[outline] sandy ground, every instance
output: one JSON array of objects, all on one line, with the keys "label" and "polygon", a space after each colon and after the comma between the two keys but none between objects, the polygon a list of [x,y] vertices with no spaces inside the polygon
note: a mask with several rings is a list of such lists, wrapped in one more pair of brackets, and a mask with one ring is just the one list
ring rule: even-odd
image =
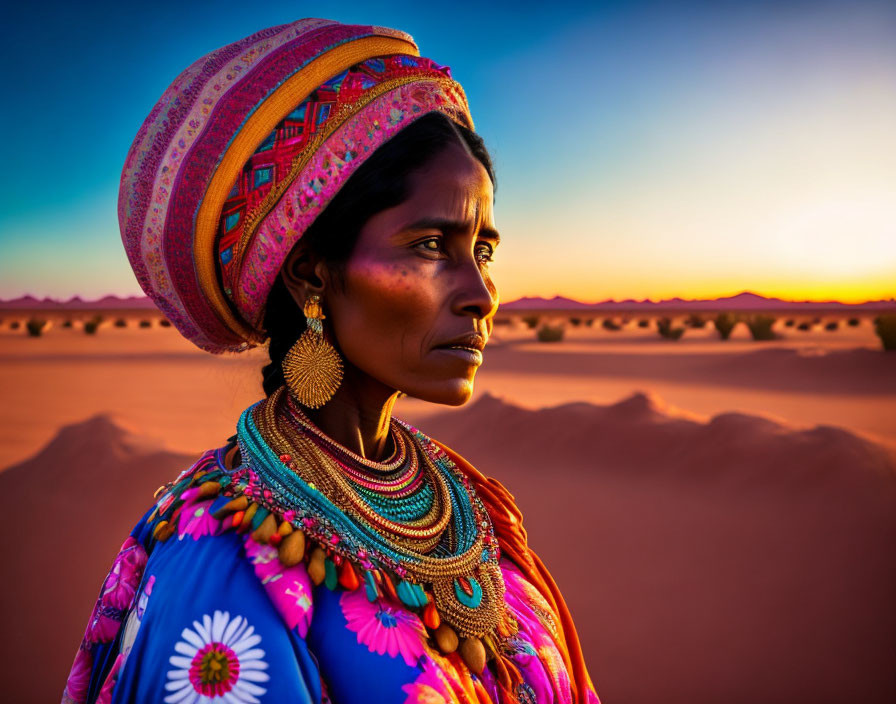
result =
[{"label": "sandy ground", "polygon": [[[741,328],[724,344],[709,330],[690,330],[677,342],[661,340],[653,330],[570,328],[563,343],[537,343],[523,326],[497,328],[477,379],[476,399],[460,409],[447,409],[404,398],[397,413],[451,446],[511,489],[524,513],[531,543],[555,574],[577,622],[590,670],[605,703],[890,702],[896,698],[896,601],[896,355],[881,352],[867,319],[859,327],[796,332],[773,342],[752,342]],[[18,578],[4,580],[1,619],[8,629],[0,659],[6,696],[17,702],[57,700],[96,593],[113,555],[160,483],[177,474],[199,450],[218,444],[231,433],[238,413],[260,395],[261,350],[241,357],[212,357],[193,349],[171,329],[138,329],[132,319],[128,328],[102,327],[96,336],[55,327],[38,339],[0,327],[1,466],[0,489],[13,500],[0,515],[0,562]]]},{"label": "sandy ground", "polygon": [[[574,400],[613,403],[636,391],[653,392],[668,405],[705,419],[716,413],[735,409],[803,427],[821,424],[845,427],[896,447],[896,355],[882,353],[868,318],[856,329],[842,324],[834,333],[817,326],[806,333],[778,326],[784,340],[753,342],[743,324],[736,328],[729,341],[719,342],[713,329],[688,329],[681,341],[662,340],[653,329],[637,329],[634,318],[622,331],[610,332],[599,328],[569,327],[562,343],[539,343],[525,326],[497,326],[477,376],[474,400],[487,391],[530,409]],[[76,422],[96,413],[108,413],[181,453],[218,444],[232,433],[239,412],[261,396],[260,370],[267,361],[263,348],[240,355],[214,356],[197,350],[172,328],[138,329],[137,322],[148,317],[141,313],[127,317],[128,328],[114,328],[110,318],[94,336],[55,325],[43,337],[33,338],[9,329],[9,317],[0,328],[0,386],[4,403],[0,409],[0,469],[27,458],[51,439],[61,425]],[[396,415],[417,422],[446,408],[411,399],[401,399]]]}]

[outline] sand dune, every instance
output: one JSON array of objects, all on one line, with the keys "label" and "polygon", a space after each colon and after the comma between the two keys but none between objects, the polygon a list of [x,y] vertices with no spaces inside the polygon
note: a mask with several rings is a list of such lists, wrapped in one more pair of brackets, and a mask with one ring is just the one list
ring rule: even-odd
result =
[{"label": "sand dune", "polygon": [[4,567],[0,617],[4,626],[0,678],[4,684],[3,701],[22,703],[59,702],[69,669],[101,584],[121,543],[151,503],[154,490],[189,465],[193,458],[159,450],[153,440],[130,432],[104,414],[62,429],[38,455],[0,474],[0,491],[9,499],[0,515],[0,530],[5,538],[0,545],[0,562]]},{"label": "sand dune", "polygon": [[[667,406],[656,395],[638,394],[606,407],[580,402],[531,411],[487,394],[465,408],[427,418],[420,428],[452,446],[512,490],[525,514],[531,542],[555,574],[579,626],[586,656],[603,700],[622,703],[683,702],[891,702],[896,694],[892,637],[896,629],[896,561],[896,458],[891,451],[838,427],[798,429],[744,413],[722,413],[705,423]],[[2,617],[7,627],[2,663],[6,699],[20,703],[56,700],[101,581],[119,544],[150,502],[153,489],[188,465],[192,457],[157,450],[157,442],[125,429],[117,419],[102,415],[63,429],[37,456],[0,474],[0,487],[11,500],[0,521],[6,537],[0,555],[6,568]]]},{"label": "sand dune", "polygon": [[[661,340],[654,330],[637,328],[632,320],[624,331],[613,332],[587,327],[568,327],[563,343],[546,344],[533,341],[533,332],[520,326],[497,326],[476,379],[475,396],[490,392],[532,408],[575,400],[603,404],[619,401],[637,390],[656,392],[669,402],[705,417],[732,410],[778,418],[810,427],[820,423],[841,426],[896,447],[896,355],[882,352],[867,320],[859,326],[836,331],[783,332],[782,340],[759,343],[744,339],[746,328],[742,324],[724,344],[710,329],[689,329],[682,341]],[[172,328],[139,329],[142,313],[133,313],[126,328],[116,328],[110,320],[93,336],[76,329],[53,328],[42,338],[31,338],[7,328],[0,329],[0,385],[5,403],[0,408],[0,470],[25,459],[45,445],[62,425],[79,421],[90,414],[112,412],[147,433],[164,439],[169,450],[184,452],[221,442],[232,433],[239,412],[261,396],[260,370],[267,361],[263,347],[241,355],[211,356],[195,348]],[[397,414],[418,421],[445,408],[408,398],[398,403]]]},{"label": "sand dune", "polygon": [[666,350],[662,355],[641,345],[608,346],[601,340],[602,350],[582,343],[550,347],[527,341],[517,345],[491,348],[490,362],[505,372],[522,371],[545,366],[560,357],[563,364],[558,364],[555,373],[559,375],[574,375],[653,378],[658,379],[675,378],[678,382],[700,385],[719,385],[823,394],[896,394],[896,360],[875,349],[855,348],[843,349],[770,347],[734,345],[721,351],[715,343],[712,349],[683,344]]},{"label": "sand dune", "polygon": [[495,398],[484,398],[467,410],[430,419],[425,428],[511,488],[526,518],[530,539],[554,573],[581,628],[584,651],[607,702],[888,702],[896,695],[892,638],[896,630],[896,560],[896,459],[892,452],[840,428],[823,426],[801,430],[743,413],[722,413],[703,423],[666,407],[657,396],[640,394],[605,408],[580,402],[536,410],[521,409]]}]

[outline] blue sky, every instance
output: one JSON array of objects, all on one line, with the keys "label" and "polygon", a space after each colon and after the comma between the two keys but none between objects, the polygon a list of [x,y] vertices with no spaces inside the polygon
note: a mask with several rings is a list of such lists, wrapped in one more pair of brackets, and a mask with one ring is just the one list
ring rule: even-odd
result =
[{"label": "blue sky", "polygon": [[896,295],[896,217],[896,129],[896,4],[864,2],[466,3],[399,5],[347,2],[320,4],[269,1],[264,3],[190,2],[55,4],[13,8],[4,26],[2,47],[8,97],[0,117],[7,144],[0,213],[0,298],[25,294],[64,296],[140,293],[119,243],[115,193],[124,156],[142,120],[174,77],[197,57],[264,27],[313,16],[398,27],[413,34],[424,55],[449,66],[467,93],[478,129],[494,154],[498,176],[496,220],[504,238],[494,270],[504,300],[521,295],[567,295],[584,299],[723,295],[748,288],[787,297],[855,299]]}]

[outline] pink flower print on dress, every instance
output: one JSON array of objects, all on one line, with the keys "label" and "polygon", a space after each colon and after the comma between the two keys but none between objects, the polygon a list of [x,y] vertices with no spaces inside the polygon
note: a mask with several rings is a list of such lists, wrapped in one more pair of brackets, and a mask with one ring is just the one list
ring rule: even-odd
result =
[{"label": "pink flower print on dress", "polygon": [[402,691],[408,695],[404,704],[452,704],[459,701],[451,693],[450,689],[444,680],[441,671],[434,665],[424,666],[423,672],[412,682],[402,686]]},{"label": "pink flower print on dress", "polygon": [[277,549],[267,544],[258,544],[248,532],[244,545],[246,554],[252,563],[256,574],[264,587],[268,595],[289,628],[294,629],[303,639],[307,634],[313,614],[312,591],[311,581],[303,562],[287,568],[280,562]]},{"label": "pink flower print on dress", "polygon": [[86,700],[92,669],[92,658],[89,652],[82,646],[78,650],[67,680],[62,699],[62,704],[80,704]]},{"label": "pink flower print on dress", "polygon": [[423,623],[415,613],[381,599],[371,602],[367,598],[363,589],[344,591],[340,598],[340,605],[349,629],[357,634],[358,643],[366,645],[370,651],[380,654],[388,653],[392,658],[400,655],[408,666],[415,666],[419,657],[424,651],[423,644],[427,636]]},{"label": "pink flower print on dress", "polygon": [[107,642],[113,640],[127,611],[133,603],[137,586],[140,582],[147,559],[147,555],[143,547],[130,535],[123,544],[103,585],[100,596],[96,604],[84,638],[90,642]]},{"label": "pink flower print on dress", "polygon": [[522,630],[529,636],[528,640],[536,647],[546,644],[555,644],[555,640],[559,639],[559,630],[556,616],[542,594],[517,571],[516,567],[507,561],[501,560],[501,566],[505,584],[505,600],[513,610]]},{"label": "pink flower print on dress", "polygon": [[[408,696],[403,704],[413,704],[417,702],[460,703],[466,704],[470,702],[497,702],[497,692],[492,696],[486,688],[484,680],[471,673],[457,652],[445,655],[425,644],[425,653],[418,662],[422,671],[413,682],[404,685],[402,689]],[[487,667],[484,674],[489,672]]]},{"label": "pink flower print on dress", "polygon": [[538,654],[534,646],[523,638],[515,637],[510,640],[509,645],[513,651],[512,658],[524,680],[526,691],[531,693],[531,700],[536,702],[549,701],[567,702],[572,699],[555,696],[554,685],[549,671],[539,659]]},{"label": "pink flower print on dress", "polygon": [[130,535],[122,545],[102,586],[68,677],[62,700],[66,704],[73,702],[80,704],[86,700],[93,663],[91,648],[95,643],[112,641],[117,634],[126,613],[131,607],[147,561],[147,555],[143,547]]},{"label": "pink flower print on dress", "polygon": [[132,607],[125,624],[117,657],[103,684],[95,704],[109,704],[120,673],[132,648],[155,581],[155,575],[151,575],[147,580],[137,599],[137,603]]},{"label": "pink flower print on dress", "polygon": [[178,539],[182,541],[187,534],[197,541],[200,537],[217,535],[222,532],[221,527],[222,523],[211,515],[209,508],[214,500],[206,500],[200,502],[183,504],[178,522]]},{"label": "pink flower print on dress", "polygon": [[557,646],[553,632],[556,627],[555,616],[542,595],[508,562],[502,560],[501,565],[505,583],[505,601],[519,624],[519,631],[512,641],[513,659],[524,678],[538,697],[537,701],[572,702],[571,684],[564,660]]}]

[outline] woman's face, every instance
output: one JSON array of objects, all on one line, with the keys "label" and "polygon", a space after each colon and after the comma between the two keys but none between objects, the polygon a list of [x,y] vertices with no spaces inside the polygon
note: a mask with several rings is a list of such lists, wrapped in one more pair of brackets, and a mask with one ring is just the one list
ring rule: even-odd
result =
[{"label": "woman's face", "polygon": [[489,275],[489,263],[499,240],[493,220],[493,186],[485,168],[460,145],[450,145],[410,177],[410,197],[403,203],[372,216],[364,225],[344,272],[344,287],[327,287],[322,296],[330,328],[345,359],[360,370],[387,387],[430,402],[452,405],[463,405],[472,395],[474,375],[483,358],[480,352],[449,347],[455,345],[482,349],[489,338],[498,304],[498,292]]}]

